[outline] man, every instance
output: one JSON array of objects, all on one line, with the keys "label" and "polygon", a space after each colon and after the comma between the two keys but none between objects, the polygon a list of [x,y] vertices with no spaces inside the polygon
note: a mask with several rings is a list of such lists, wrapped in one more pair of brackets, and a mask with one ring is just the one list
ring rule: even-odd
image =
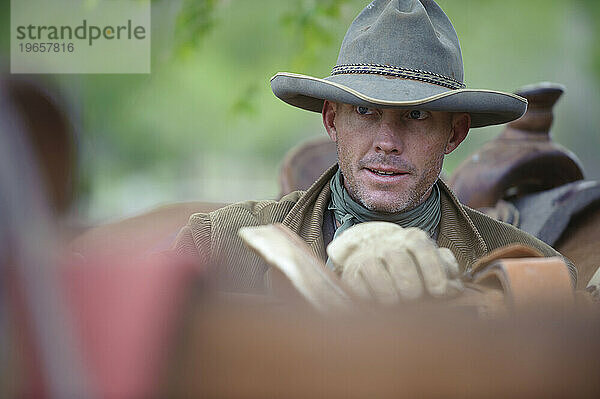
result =
[{"label": "man", "polygon": [[[279,73],[272,78],[271,85],[275,95],[291,105],[321,113],[326,131],[337,146],[338,163],[325,172],[306,192],[294,192],[277,201],[254,201],[235,204],[207,214],[195,214],[181,232],[175,246],[178,252],[198,258],[201,263],[213,267],[222,289],[261,293],[265,288],[264,277],[268,267],[263,260],[245,248],[237,233],[240,227],[282,223],[300,236],[316,256],[326,261],[326,245],[355,223],[380,220],[396,223],[403,227],[419,227],[435,240],[439,247],[448,248],[456,259],[462,272],[468,270],[477,259],[502,246],[518,243],[535,248],[545,256],[557,256],[557,252],[532,236],[461,205],[449,189],[439,178],[444,156],[457,148],[467,135],[469,128],[505,123],[521,116],[526,111],[526,100],[516,95],[489,90],[465,89],[462,59],[457,35],[449,19],[433,0],[375,0],[362,11],[351,25],[343,41],[337,63],[329,77],[323,79],[291,73]],[[576,279],[576,270],[569,264],[572,279]]]}]

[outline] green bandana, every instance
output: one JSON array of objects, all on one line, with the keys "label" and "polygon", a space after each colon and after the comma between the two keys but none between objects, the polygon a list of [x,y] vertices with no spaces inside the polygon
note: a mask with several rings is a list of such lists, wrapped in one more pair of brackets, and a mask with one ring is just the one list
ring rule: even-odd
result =
[{"label": "green bandana", "polygon": [[433,237],[440,220],[441,215],[440,192],[437,184],[434,185],[432,192],[428,199],[415,208],[405,212],[395,213],[383,213],[369,210],[360,204],[354,201],[346,190],[343,185],[343,177],[339,168],[337,172],[330,181],[331,195],[331,199],[328,208],[333,211],[336,219],[341,225],[336,230],[334,234],[334,239],[348,228],[358,223],[370,221],[386,221],[396,223],[403,227],[417,227],[423,230]]}]

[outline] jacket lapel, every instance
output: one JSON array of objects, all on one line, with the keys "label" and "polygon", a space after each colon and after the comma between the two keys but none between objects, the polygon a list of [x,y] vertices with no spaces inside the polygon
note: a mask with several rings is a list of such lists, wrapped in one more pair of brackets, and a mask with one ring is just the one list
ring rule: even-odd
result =
[{"label": "jacket lapel", "polygon": [[323,216],[330,199],[331,193],[329,182],[338,169],[337,163],[325,171],[322,175],[300,198],[282,222],[282,224],[288,227],[302,238],[306,242],[313,253],[324,261],[327,259],[324,243],[322,227],[323,221]]},{"label": "jacket lapel", "polygon": [[441,218],[438,233],[437,244],[441,247],[449,248],[454,254],[463,271],[468,271],[477,259],[484,255],[487,251],[487,247],[482,237],[470,218],[467,214],[457,198],[443,181],[438,180],[441,193]]}]

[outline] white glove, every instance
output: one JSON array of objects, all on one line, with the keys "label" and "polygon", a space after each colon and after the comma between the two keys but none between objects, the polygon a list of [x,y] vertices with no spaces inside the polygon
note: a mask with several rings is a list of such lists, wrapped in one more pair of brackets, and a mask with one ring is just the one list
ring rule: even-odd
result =
[{"label": "white glove", "polygon": [[364,299],[384,304],[391,304],[420,298],[427,294],[432,297],[438,298],[455,296],[463,291],[463,283],[458,279],[459,268],[452,252],[446,248],[438,248],[425,232],[417,228],[403,228],[396,224],[385,222],[368,222],[358,224],[345,231],[328,246],[327,251],[337,273],[341,275],[341,280],[358,296]]}]

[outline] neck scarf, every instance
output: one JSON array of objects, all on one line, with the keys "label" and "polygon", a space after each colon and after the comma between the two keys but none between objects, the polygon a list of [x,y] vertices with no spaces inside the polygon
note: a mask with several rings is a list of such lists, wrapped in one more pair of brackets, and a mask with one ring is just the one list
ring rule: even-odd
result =
[{"label": "neck scarf", "polygon": [[431,194],[428,199],[416,207],[406,212],[392,213],[385,213],[368,210],[363,206],[352,199],[343,185],[343,177],[339,169],[330,181],[331,195],[331,199],[328,208],[333,211],[336,219],[341,225],[335,230],[334,239],[347,229],[355,224],[370,221],[386,221],[396,223],[403,227],[417,227],[423,230],[433,237],[435,233],[441,217],[440,192],[437,183],[433,186]]}]

